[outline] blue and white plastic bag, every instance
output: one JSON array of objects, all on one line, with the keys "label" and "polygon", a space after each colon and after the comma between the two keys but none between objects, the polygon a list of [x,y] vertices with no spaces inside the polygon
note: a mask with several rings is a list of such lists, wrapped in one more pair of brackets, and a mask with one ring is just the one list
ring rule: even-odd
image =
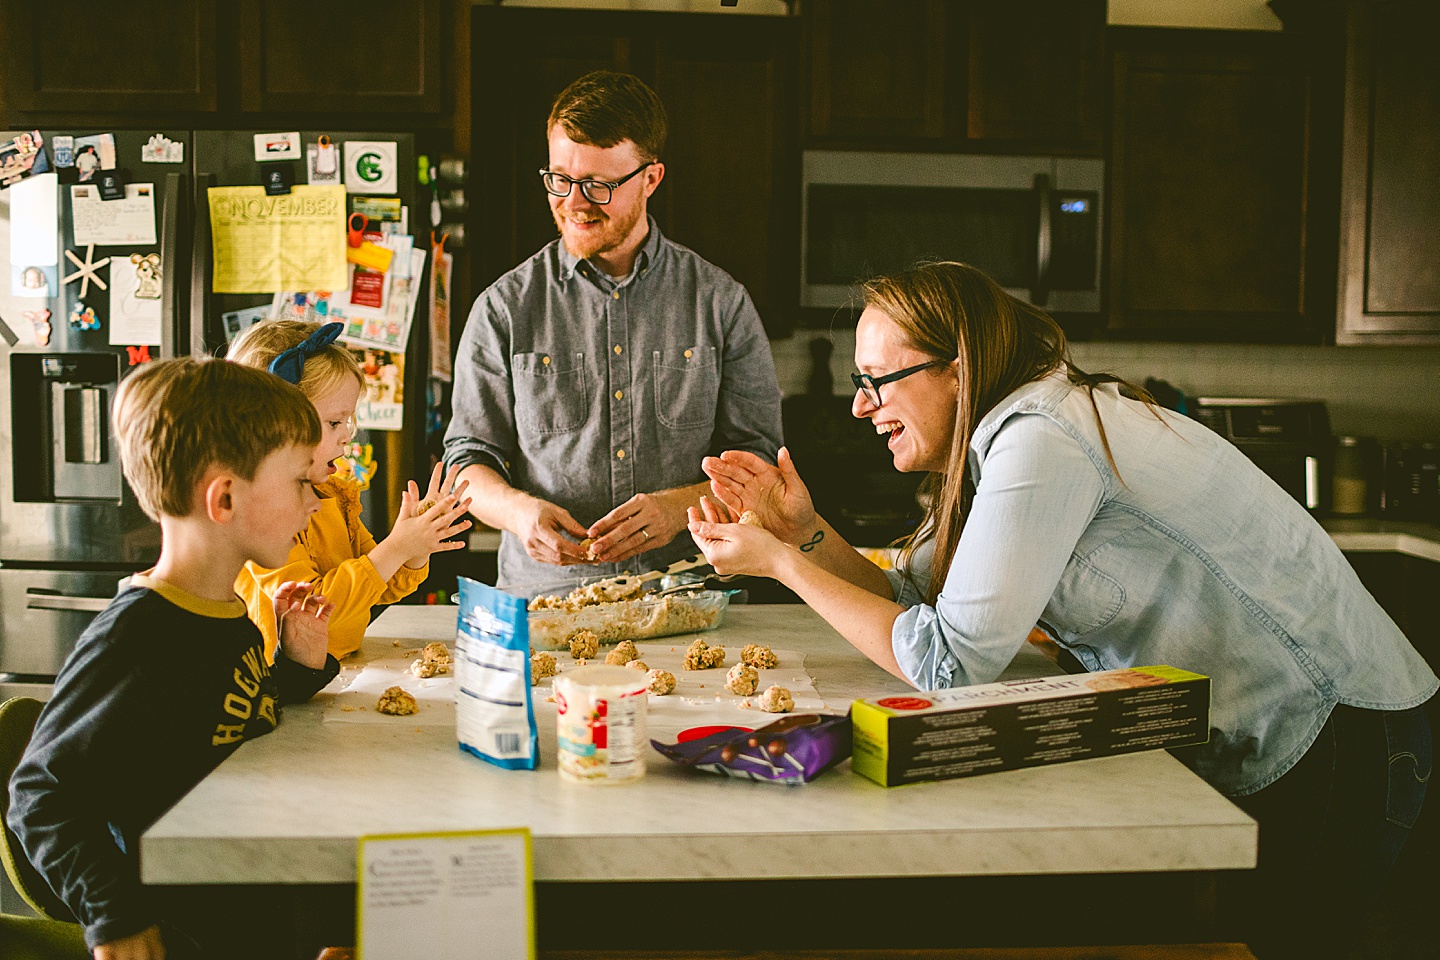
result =
[{"label": "blue and white plastic bag", "polygon": [[531,697],[527,601],[461,576],[459,583],[459,609],[455,655],[457,738],[462,749],[505,769],[536,769],[538,762],[538,742]]}]

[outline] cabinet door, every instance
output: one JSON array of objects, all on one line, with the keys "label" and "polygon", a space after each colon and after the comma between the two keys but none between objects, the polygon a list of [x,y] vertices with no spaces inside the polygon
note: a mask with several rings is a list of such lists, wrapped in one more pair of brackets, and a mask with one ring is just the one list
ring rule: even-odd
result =
[{"label": "cabinet door", "polygon": [[1440,145],[1440,59],[1435,58],[1434,41],[1440,34],[1440,12],[1430,0],[1369,0],[1351,3],[1349,11],[1343,161],[1338,343],[1440,343]]},{"label": "cabinet door", "polygon": [[947,36],[947,3],[942,0],[814,0],[803,5],[810,79],[809,131],[816,137],[940,140],[946,133]]},{"label": "cabinet door", "polygon": [[772,336],[792,324],[798,272],[798,161],[793,104],[796,24],[770,17],[715,17],[674,14],[476,8],[472,15],[475,198],[472,235],[478,238],[475,289],[481,289],[555,238],[556,230],[537,171],[549,160],[544,126],[554,99],[571,81],[597,68],[633,72],[655,89],[666,107],[669,125],[665,179],[648,206],[667,237],[692,248],[745,284]]},{"label": "cabinet door", "polygon": [[666,235],[728,271],[747,288],[771,336],[787,334],[793,321],[799,254],[798,152],[792,117],[794,49],[798,36],[793,22],[771,18],[726,18],[725,22],[705,23],[697,17],[681,25],[680,34],[658,38],[653,86],[665,105],[670,123],[666,176],[655,211]]},{"label": "cabinet door", "polygon": [[1129,30],[1111,30],[1114,45],[1108,330],[1114,336],[1139,339],[1253,342],[1318,342],[1322,335],[1304,309],[1303,267],[1306,241],[1306,128],[1308,88],[1298,51],[1286,35],[1233,35],[1229,32]]},{"label": "cabinet door", "polygon": [[0,7],[5,54],[6,99],[10,107],[27,112],[180,111],[213,111],[216,107],[215,7],[212,2],[177,4],[163,0],[133,0],[122,5],[92,0],[46,4],[25,0],[4,0]]},{"label": "cabinet door", "polygon": [[472,131],[474,180],[470,190],[473,215],[467,233],[476,239],[474,289],[479,291],[555,238],[557,233],[538,172],[548,162],[546,123],[554,98],[572,81],[593,70],[604,69],[638,72],[634,40],[623,30],[618,15],[597,12],[475,8],[472,21]]},{"label": "cabinet door", "polygon": [[974,2],[968,6],[968,88],[966,102],[966,137],[973,141],[1019,141],[1100,152],[1103,134],[1105,0],[1008,0],[1004,3]]},{"label": "cabinet door", "polygon": [[442,58],[441,35],[441,0],[274,0],[240,0],[240,106],[246,112],[321,112],[365,115],[435,113],[441,109]]}]

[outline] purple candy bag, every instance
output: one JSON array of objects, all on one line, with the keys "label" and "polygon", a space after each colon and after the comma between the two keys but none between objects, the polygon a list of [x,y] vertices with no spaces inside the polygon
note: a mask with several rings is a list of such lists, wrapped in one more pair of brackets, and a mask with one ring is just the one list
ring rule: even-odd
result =
[{"label": "purple candy bag", "polygon": [[654,748],[673,761],[700,770],[741,778],[792,784],[807,782],[851,755],[852,743],[849,715],[798,714],[786,716],[754,731],[730,728],[699,738],[668,745],[651,739]]}]

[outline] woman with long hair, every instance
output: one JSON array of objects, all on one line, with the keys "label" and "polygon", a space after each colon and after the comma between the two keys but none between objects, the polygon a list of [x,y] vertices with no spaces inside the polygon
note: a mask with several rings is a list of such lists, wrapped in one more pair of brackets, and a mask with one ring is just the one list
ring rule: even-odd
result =
[{"label": "woman with long hair", "polygon": [[[1210,742],[1175,754],[1261,822],[1258,913],[1276,921],[1255,932],[1257,953],[1317,957],[1337,950],[1382,886],[1420,809],[1431,767],[1430,728],[1421,707],[1440,682],[1363,586],[1331,539],[1308,513],[1224,439],[1109,376],[1084,374],[1070,362],[1064,332],[1044,311],[1012,298],[982,272],[960,263],[933,263],[867,283],[856,336],[855,414],[885,434],[897,469],[929,473],[926,515],[891,571],[882,571],[852,548],[818,515],[785,450],[776,466],[734,451],[704,462],[716,499],[691,512],[690,532],[718,572],[769,576],[784,583],[873,661],[922,690],[993,682],[1037,625],[1090,671],[1165,664],[1208,675],[1212,681]],[[752,510],[762,526],[726,522]]]}]

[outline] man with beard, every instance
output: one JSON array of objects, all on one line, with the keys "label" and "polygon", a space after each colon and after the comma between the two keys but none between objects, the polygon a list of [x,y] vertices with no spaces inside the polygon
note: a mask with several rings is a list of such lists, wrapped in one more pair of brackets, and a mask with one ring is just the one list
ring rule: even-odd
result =
[{"label": "man with beard", "polygon": [[452,418],[445,439],[445,465],[462,465],[477,519],[501,530],[499,585],[553,583],[591,575],[660,568],[696,550],[686,531],[687,511],[708,488],[700,460],[725,450],[749,450],[773,462],[781,443],[780,394],[766,335],[747,291],[724,271],[662,235],[646,204],[664,177],[665,111],[656,94],[635,76],[600,70],[576,80],[556,98],[547,123],[549,163],[539,172],[560,236],[480,294],[471,312],[456,355]]}]

